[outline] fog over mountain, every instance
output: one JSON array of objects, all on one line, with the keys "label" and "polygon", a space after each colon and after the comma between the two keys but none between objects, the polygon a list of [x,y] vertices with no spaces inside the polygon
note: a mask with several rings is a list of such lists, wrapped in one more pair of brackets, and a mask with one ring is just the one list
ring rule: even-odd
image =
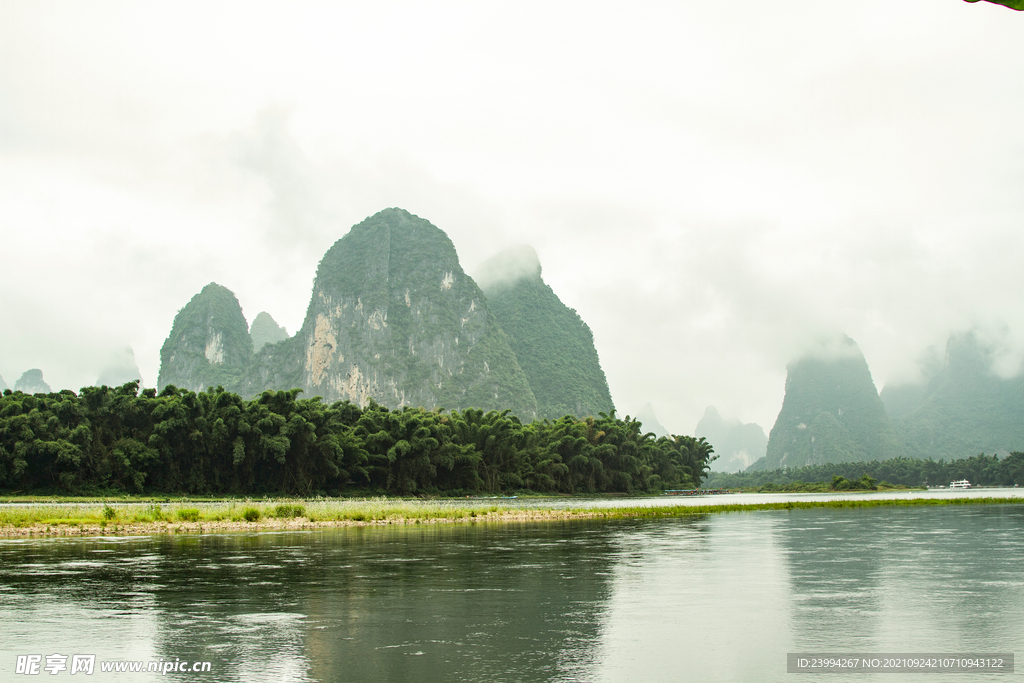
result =
[{"label": "fog over mountain", "polygon": [[877,386],[925,382],[917,361],[924,348],[944,350],[951,335],[972,330],[993,350],[984,360],[997,378],[1019,377],[1024,350],[1024,315],[1017,278],[1024,239],[1019,149],[1024,149],[1021,14],[991,3],[866,0],[858,3],[762,2],[521,5],[505,3],[244,4],[72,3],[60,6],[0,0],[0,223],[5,255],[0,286],[0,373],[10,382],[29,368],[43,368],[53,389],[94,384],[112,352],[131,346],[145,385],[156,386],[162,345],[181,307],[211,281],[228,286],[245,312],[269,311],[280,328],[301,330],[320,258],[355,225],[384,208],[399,206],[445,230],[467,273],[504,248],[530,243],[543,266],[543,281],[588,324],[614,404],[623,415],[651,401],[667,431],[688,434],[710,405],[745,424],[773,425],[784,402],[786,366],[822,337],[842,332],[857,340]]}]

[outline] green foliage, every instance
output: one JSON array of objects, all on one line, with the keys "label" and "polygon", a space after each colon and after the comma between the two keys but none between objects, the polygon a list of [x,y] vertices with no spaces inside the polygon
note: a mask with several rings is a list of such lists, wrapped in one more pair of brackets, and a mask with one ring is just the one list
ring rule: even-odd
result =
[{"label": "green foliage", "polygon": [[198,509],[194,508],[183,508],[176,511],[176,518],[181,521],[192,522],[197,522],[200,517],[200,513]]},{"label": "green foliage", "polygon": [[240,518],[248,522],[255,522],[259,520],[261,516],[260,510],[254,507],[246,507],[240,512]]},{"label": "green foliage", "polygon": [[[9,391],[0,398],[0,488],[19,491],[85,493],[91,491],[134,492],[155,491],[188,494],[284,494],[310,496],[361,488],[396,494],[503,492],[527,489],[546,492],[637,492],[696,487],[706,477],[713,450],[706,440],[683,436],[654,438],[635,420],[621,420],[612,413],[580,420],[571,416],[525,424],[509,411],[404,409],[393,411],[372,402],[364,409],[345,401],[328,405],[317,399],[299,399],[300,390],[266,392],[248,401],[219,387],[198,393],[167,386],[161,393],[141,392],[134,381],[118,388],[100,387],[35,396]],[[302,516],[302,506],[275,509],[275,516]],[[153,521],[165,518],[156,504],[140,515]]]},{"label": "green foliage", "polygon": [[904,486],[947,486],[951,481],[967,479],[975,486],[1024,486],[1024,453],[1014,452],[1004,459],[983,454],[954,461],[918,459],[904,457],[880,461],[827,464],[765,471],[749,471],[741,473],[712,473],[703,484],[708,488],[763,488],[769,485],[785,487],[796,482],[829,482],[837,478],[857,482],[857,488],[875,488],[883,482]]},{"label": "green foliage", "polygon": [[276,518],[293,518],[305,516],[305,507],[300,504],[278,504],[274,509],[272,516]]}]

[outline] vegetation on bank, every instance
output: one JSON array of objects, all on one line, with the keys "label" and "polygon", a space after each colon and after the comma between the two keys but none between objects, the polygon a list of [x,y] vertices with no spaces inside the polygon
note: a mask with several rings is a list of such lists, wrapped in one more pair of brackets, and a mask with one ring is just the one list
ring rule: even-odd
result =
[{"label": "vegetation on bank", "polygon": [[984,454],[952,461],[897,458],[881,461],[843,463],[767,471],[732,473],[712,473],[703,483],[703,488],[733,488],[751,490],[810,490],[798,488],[806,483],[831,482],[837,476],[849,480],[859,480],[866,476],[889,486],[921,487],[926,486],[946,486],[952,481],[967,479],[975,486],[1007,486],[1024,485],[1024,453],[1014,452],[1004,459]]},{"label": "vegetation on bank", "polygon": [[965,505],[1024,504],[1024,498],[991,498],[960,497],[950,498],[852,499],[820,501],[790,501],[766,503],[732,503],[646,507],[626,506],[607,508],[523,508],[497,502],[427,501],[379,498],[358,500],[324,499],[249,500],[212,503],[181,502],[169,504],[126,505],[121,503],[18,505],[0,507],[0,535],[22,535],[26,532],[46,534],[77,533],[148,533],[162,531],[182,531],[224,528],[249,529],[292,527],[314,524],[320,526],[370,524],[412,524],[436,522],[499,522],[584,519],[651,519],[674,518],[715,513],[828,508],[858,508]]},{"label": "vegetation on bank", "polygon": [[713,449],[704,439],[683,436],[657,438],[642,432],[639,421],[618,419],[613,413],[582,419],[569,416],[525,424],[507,411],[402,409],[393,411],[372,402],[365,409],[346,401],[327,404],[317,398],[299,399],[300,390],[267,391],[248,401],[219,387],[198,393],[169,386],[158,394],[133,382],[119,387],[86,387],[80,391],[30,395],[6,390],[0,398],[0,488],[13,494],[62,493],[78,495],[159,492],[187,494],[286,495],[350,494],[354,491],[393,495],[500,493],[520,489],[549,493],[629,493],[698,487],[706,476]]}]

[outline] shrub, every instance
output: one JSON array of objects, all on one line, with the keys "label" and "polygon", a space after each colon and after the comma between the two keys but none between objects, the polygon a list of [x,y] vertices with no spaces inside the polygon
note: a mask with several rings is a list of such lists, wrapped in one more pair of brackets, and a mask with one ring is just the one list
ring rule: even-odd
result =
[{"label": "shrub", "polygon": [[304,516],[305,512],[304,506],[296,504],[295,505],[281,504],[275,507],[273,514],[274,517],[279,518],[292,518]]},{"label": "shrub", "polygon": [[189,508],[187,509],[179,509],[177,512],[177,517],[180,521],[195,522],[199,520],[200,513],[198,509]]},{"label": "shrub", "polygon": [[259,520],[261,516],[260,511],[256,508],[248,507],[242,510],[242,517],[245,521],[250,522],[255,522]]}]

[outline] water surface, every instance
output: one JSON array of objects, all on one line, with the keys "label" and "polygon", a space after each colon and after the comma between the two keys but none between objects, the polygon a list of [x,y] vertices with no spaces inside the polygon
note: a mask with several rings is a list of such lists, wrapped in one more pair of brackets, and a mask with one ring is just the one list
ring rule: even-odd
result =
[{"label": "water surface", "polygon": [[[676,519],[346,528],[304,532],[0,540],[0,679],[12,678],[17,654],[96,654],[98,659],[211,661],[212,673],[177,675],[182,680],[239,681],[790,681],[802,675],[786,673],[786,652],[1024,652],[1024,505],[733,512]],[[993,680],[993,675],[908,674],[916,681]],[[109,674],[116,680],[156,680],[158,674]],[[887,675],[842,674],[842,681],[874,680]]]}]

